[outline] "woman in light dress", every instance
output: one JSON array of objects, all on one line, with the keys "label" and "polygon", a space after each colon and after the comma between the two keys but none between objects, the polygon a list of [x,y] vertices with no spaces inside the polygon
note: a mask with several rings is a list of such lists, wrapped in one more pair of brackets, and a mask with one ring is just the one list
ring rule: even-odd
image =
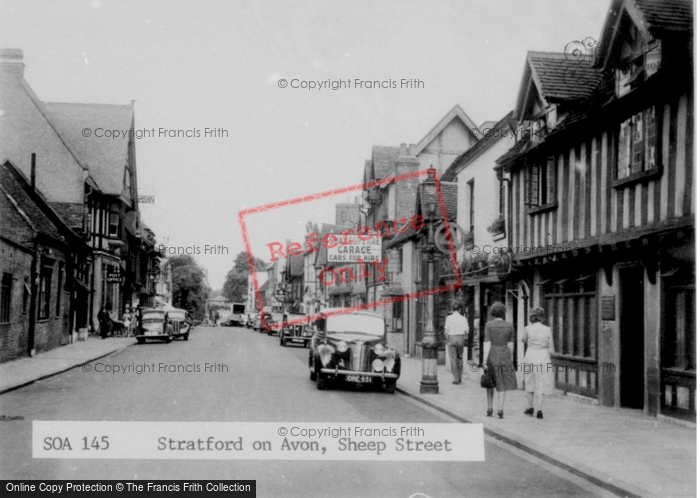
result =
[{"label": "woman in light dress", "polygon": [[545,395],[554,393],[554,372],[551,362],[551,355],[554,351],[554,344],[551,329],[542,323],[545,316],[544,308],[536,307],[531,310],[529,318],[531,324],[525,328],[522,340],[527,346],[527,348],[523,362],[524,372],[524,382],[529,406],[524,413],[531,416],[535,413],[534,402],[535,395],[537,395],[537,419],[543,419],[542,409]]}]

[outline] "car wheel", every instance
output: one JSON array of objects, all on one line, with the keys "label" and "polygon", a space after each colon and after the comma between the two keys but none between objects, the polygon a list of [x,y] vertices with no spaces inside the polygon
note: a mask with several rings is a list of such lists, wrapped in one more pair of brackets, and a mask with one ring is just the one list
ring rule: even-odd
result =
[{"label": "car wheel", "polygon": [[396,389],[396,380],[394,379],[390,379],[385,382],[385,391],[389,394],[394,394]]},{"label": "car wheel", "polygon": [[310,380],[315,382],[317,378],[317,374],[315,368],[314,362],[311,356],[310,356],[309,360],[309,364]]},{"label": "car wheel", "polygon": [[286,345],[286,341],[281,335],[280,338],[280,345],[283,347],[287,346]]},{"label": "car wheel", "polygon": [[138,344],[144,344],[145,342],[145,340],[141,338],[138,338],[137,340]]},{"label": "car wheel", "polygon": [[189,337],[189,333],[188,333],[184,335],[184,340],[187,341],[188,341]]},{"label": "car wheel", "polygon": [[171,343],[172,339],[172,337],[168,336],[165,341],[167,343]]}]

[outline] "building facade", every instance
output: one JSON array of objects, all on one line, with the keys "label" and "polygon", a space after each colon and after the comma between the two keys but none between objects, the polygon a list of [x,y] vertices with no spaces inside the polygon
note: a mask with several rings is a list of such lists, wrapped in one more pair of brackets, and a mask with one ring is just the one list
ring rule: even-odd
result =
[{"label": "building facade", "polygon": [[498,161],[512,184],[512,247],[524,249],[513,256],[518,280],[527,282],[533,305],[544,307],[555,339],[556,386],[561,390],[596,399],[603,405],[640,409],[649,414],[695,419],[696,376],[695,372],[694,115],[692,33],[692,2],[664,2],[660,10],[655,3],[613,0],[596,52],[574,64],[563,54],[530,54],[514,115],[526,137]]}]

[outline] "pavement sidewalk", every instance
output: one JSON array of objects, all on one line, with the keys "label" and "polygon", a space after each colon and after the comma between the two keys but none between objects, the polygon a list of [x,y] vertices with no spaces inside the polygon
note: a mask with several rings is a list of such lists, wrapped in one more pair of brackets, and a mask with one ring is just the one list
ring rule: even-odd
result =
[{"label": "pavement sidewalk", "polygon": [[125,348],[137,342],[133,337],[129,338],[110,337],[103,340],[98,336],[89,335],[86,341],[78,341],[71,344],[59,347],[32,357],[25,357],[0,364],[0,395],[42,379],[56,375]]},{"label": "pavement sidewalk", "polygon": [[420,394],[420,381],[422,373],[422,359],[402,357],[402,373],[397,385],[398,391],[466,423],[483,423],[485,433],[588,480],[609,491],[622,496],[696,496],[696,429],[643,415],[641,411],[597,406],[562,394],[548,396],[543,407],[544,419],[527,416],[523,413],[527,406],[526,392],[522,391],[510,391],[506,399],[503,419],[498,419],[496,413],[491,417],[486,416],[486,392],[479,384],[481,373],[466,363],[462,384],[452,385],[453,375],[443,366],[438,367],[439,394]]}]

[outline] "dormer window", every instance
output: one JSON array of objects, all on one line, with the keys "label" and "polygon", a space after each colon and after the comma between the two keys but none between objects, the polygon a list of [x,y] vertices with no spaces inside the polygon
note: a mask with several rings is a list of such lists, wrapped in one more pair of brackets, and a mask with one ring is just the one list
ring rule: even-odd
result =
[{"label": "dormer window", "polygon": [[617,97],[622,97],[635,89],[660,69],[662,52],[660,40],[656,40],[647,32],[640,32],[627,17],[626,22],[629,27],[627,35],[620,48],[617,66],[615,70],[616,90]]}]

